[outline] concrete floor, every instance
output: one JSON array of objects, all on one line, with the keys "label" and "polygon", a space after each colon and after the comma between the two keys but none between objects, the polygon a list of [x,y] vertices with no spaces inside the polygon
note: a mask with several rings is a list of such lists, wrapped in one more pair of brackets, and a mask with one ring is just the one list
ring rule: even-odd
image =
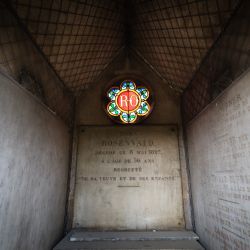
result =
[{"label": "concrete floor", "polygon": [[148,232],[93,232],[75,231],[71,231],[53,250],[79,250],[86,249],[90,250],[99,249],[105,250],[112,249],[126,250],[133,249],[142,250],[146,249],[159,250],[171,250],[175,249],[186,250],[201,250],[205,249],[196,241],[199,239],[197,235],[190,231],[170,231]]}]

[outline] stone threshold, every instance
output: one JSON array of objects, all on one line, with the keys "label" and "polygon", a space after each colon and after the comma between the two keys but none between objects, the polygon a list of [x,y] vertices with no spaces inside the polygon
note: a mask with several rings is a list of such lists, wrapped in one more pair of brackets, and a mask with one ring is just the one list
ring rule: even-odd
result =
[{"label": "stone threshold", "polygon": [[133,249],[142,250],[146,249],[157,250],[172,250],[176,249],[183,250],[205,250],[198,242],[199,237],[195,233],[191,231],[123,231],[113,231],[95,232],[76,230],[72,230],[53,250],[94,250],[99,249],[103,250],[114,249],[125,250]]},{"label": "stone threshold", "polygon": [[70,235],[70,241],[111,241],[140,241],[163,240],[198,240],[199,238],[194,232],[190,231],[109,231],[97,232],[77,231],[73,231]]}]

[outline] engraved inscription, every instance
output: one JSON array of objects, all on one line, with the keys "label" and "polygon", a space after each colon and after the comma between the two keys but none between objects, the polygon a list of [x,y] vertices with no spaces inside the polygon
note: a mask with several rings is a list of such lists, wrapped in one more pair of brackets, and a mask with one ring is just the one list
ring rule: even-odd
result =
[{"label": "engraved inscription", "polygon": [[223,96],[222,96],[214,103],[189,126],[188,131],[188,135],[193,194],[196,225],[198,229],[198,234],[207,248],[211,249],[240,249],[245,250],[250,249],[250,169],[249,165],[250,159],[250,131],[249,127],[250,121],[250,91],[249,82],[250,74],[247,74]]},{"label": "engraved inscription", "polygon": [[145,127],[87,127],[79,136],[79,143],[77,169],[76,183],[75,216],[74,220],[75,226],[90,227],[137,229],[143,229],[156,228],[163,229],[169,227],[183,227],[184,223],[183,216],[180,170],[178,147],[177,128],[169,126],[149,126]]}]

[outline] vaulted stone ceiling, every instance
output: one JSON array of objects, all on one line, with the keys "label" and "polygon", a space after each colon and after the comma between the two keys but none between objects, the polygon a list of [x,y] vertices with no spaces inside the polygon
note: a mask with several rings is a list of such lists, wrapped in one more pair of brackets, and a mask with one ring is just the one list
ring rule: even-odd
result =
[{"label": "vaulted stone ceiling", "polygon": [[201,62],[220,34],[236,8],[239,1],[233,0],[143,0],[87,0],[83,1],[65,0],[11,0],[11,7],[56,72],[66,86],[74,92],[85,89],[91,85],[97,77],[118,54],[124,48],[140,55],[142,59],[150,65],[156,72],[162,76],[170,86],[179,91],[185,89]]}]

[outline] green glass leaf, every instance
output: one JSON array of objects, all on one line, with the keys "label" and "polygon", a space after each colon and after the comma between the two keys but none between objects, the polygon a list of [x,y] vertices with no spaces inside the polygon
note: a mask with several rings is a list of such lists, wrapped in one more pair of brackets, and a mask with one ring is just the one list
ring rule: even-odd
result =
[{"label": "green glass leaf", "polygon": [[135,88],[136,87],[134,82],[130,81],[125,81],[121,84],[121,88],[122,90],[129,89],[134,90]]},{"label": "green glass leaf", "polygon": [[138,115],[146,115],[149,111],[150,108],[148,103],[145,101],[141,103],[141,105],[137,111]]},{"label": "green glass leaf", "polygon": [[107,108],[110,115],[116,116],[120,115],[121,111],[119,109],[116,105],[115,102],[111,102],[109,103]]},{"label": "green glass leaf", "polygon": [[136,113],[133,112],[129,114],[129,122],[134,122],[135,121],[137,117]]},{"label": "green glass leaf", "polygon": [[144,87],[139,87],[139,89],[138,87],[136,91],[141,95],[141,99],[144,100],[146,100],[149,96],[149,91]]},{"label": "green glass leaf", "polygon": [[111,101],[114,101],[116,96],[120,91],[119,88],[115,87],[113,88],[111,88],[108,92],[107,94]]}]

